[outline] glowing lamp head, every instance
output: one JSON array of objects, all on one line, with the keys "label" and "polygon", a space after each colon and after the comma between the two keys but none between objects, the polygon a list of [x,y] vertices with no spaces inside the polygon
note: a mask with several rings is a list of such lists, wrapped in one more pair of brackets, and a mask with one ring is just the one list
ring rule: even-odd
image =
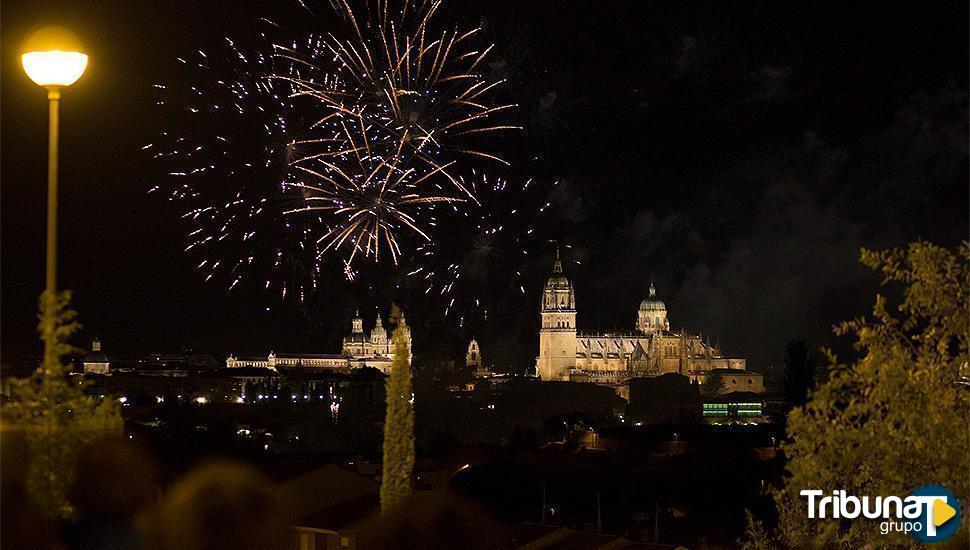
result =
[{"label": "glowing lamp head", "polygon": [[25,72],[36,84],[46,87],[56,87],[69,86],[80,78],[88,64],[88,56],[82,52],[83,48],[77,37],[63,26],[45,26],[34,31],[25,41],[21,58]]}]

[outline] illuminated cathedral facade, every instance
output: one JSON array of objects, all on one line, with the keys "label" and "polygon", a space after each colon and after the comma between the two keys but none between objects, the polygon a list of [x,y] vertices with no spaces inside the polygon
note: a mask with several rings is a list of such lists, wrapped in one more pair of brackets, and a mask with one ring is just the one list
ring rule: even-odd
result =
[{"label": "illuminated cathedral facade", "polygon": [[[352,332],[343,339],[343,354],[356,360],[377,359],[383,359],[389,361],[393,360],[394,345],[389,333],[383,327],[380,313],[377,314],[374,328],[366,334],[363,329],[363,321],[358,312],[352,321]],[[402,311],[397,322],[398,326],[404,331],[409,353],[409,363],[412,357],[410,351],[412,346],[410,329],[407,325]]]},{"label": "illuminated cathedral facade", "polygon": [[577,317],[576,294],[572,282],[563,274],[562,263],[557,252],[552,275],[544,285],[540,309],[539,352],[536,363],[536,375],[544,381],[582,381],[620,384],[633,377],[655,376],[666,373],[680,373],[694,380],[703,380],[705,373],[715,369],[728,369],[732,372],[745,371],[746,359],[728,358],[723,356],[718,348],[699,336],[690,334],[683,330],[671,331],[666,306],[656,295],[656,289],[651,282],[648,296],[640,303],[634,330],[627,332],[588,334],[578,332],[576,322]]}]

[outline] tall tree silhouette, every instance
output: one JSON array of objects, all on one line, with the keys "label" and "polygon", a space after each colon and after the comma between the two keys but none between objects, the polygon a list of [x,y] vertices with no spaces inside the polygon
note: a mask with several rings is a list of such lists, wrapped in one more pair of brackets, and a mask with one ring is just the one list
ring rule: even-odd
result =
[{"label": "tall tree silhouette", "polygon": [[394,305],[391,315],[391,322],[397,324],[392,336],[394,355],[391,372],[386,385],[386,413],[384,427],[382,481],[380,495],[382,513],[388,513],[403,501],[412,493],[412,475],[415,458],[413,395],[411,366],[409,359],[409,348],[404,327],[399,321],[401,317],[400,310]]}]

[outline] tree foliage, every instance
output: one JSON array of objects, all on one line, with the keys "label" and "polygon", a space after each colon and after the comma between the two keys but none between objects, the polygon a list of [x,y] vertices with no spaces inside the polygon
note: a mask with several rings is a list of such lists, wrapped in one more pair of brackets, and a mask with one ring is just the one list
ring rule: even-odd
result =
[{"label": "tree foliage", "polygon": [[[386,413],[384,427],[382,480],[380,493],[381,509],[384,514],[393,509],[406,499],[412,492],[412,476],[415,458],[414,422],[412,376],[409,358],[410,353],[405,331],[399,324],[392,334],[392,340],[394,347],[394,355],[390,375],[386,384]],[[392,322],[400,318],[399,312],[395,306],[392,312]]]},{"label": "tree foliage", "polygon": [[[860,359],[843,364],[830,352],[831,371],[829,377],[812,394],[807,404],[791,411],[788,422],[788,441],[784,446],[790,478],[774,495],[779,515],[777,531],[773,536],[754,522],[749,523],[750,547],[770,546],[858,548],[916,544],[911,534],[880,535],[877,520],[807,519],[806,500],[798,494],[802,489],[843,490],[858,496],[906,496],[923,484],[942,484],[960,496],[970,495],[970,413],[968,388],[959,383],[961,366],[967,364],[970,327],[970,253],[965,245],[956,253],[922,241],[905,248],[878,252],[862,250],[861,263],[883,274],[883,285],[903,286],[900,303],[892,307],[886,297],[877,294],[872,319],[860,318],[837,325],[837,335],[854,335]],[[948,544],[967,548],[966,509],[961,530]]]},{"label": "tree foliage", "polygon": [[110,435],[122,433],[123,423],[117,403],[112,400],[98,400],[85,394],[83,381],[71,376],[63,357],[79,351],[68,343],[70,338],[80,327],[76,313],[70,306],[71,292],[62,292],[57,295],[52,308],[47,307],[46,295],[41,297],[41,310],[39,330],[48,350],[40,367],[27,378],[11,380],[11,400],[3,405],[3,419],[9,426],[23,431],[30,449],[30,462],[27,481],[27,493],[39,508],[52,517],[68,517],[73,513],[66,496],[73,482],[77,452],[82,446]]}]

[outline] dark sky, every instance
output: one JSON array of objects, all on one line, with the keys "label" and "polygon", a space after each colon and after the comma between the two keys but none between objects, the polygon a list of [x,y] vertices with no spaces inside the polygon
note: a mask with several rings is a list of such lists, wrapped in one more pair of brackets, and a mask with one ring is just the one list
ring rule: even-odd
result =
[{"label": "dark sky", "polygon": [[[879,281],[858,265],[859,247],[893,247],[922,237],[952,247],[968,236],[968,7],[966,2],[781,3],[775,2],[471,2],[452,0],[442,17],[484,23],[487,36],[496,42],[496,69],[506,74],[526,131],[513,142],[515,157],[540,159],[528,168],[542,181],[559,180],[541,237],[566,243],[567,271],[577,286],[580,330],[632,329],[637,306],[652,278],[669,308],[672,325],[719,338],[723,348],[759,367],[781,360],[785,342],[796,337],[827,345],[832,323],[868,312]],[[385,307],[394,291],[336,291],[312,308],[267,302],[267,297],[204,284],[182,252],[183,228],[172,205],[146,193],[161,172],[140,150],[165,125],[153,107],[152,83],[172,82],[178,56],[217,45],[221,37],[251,34],[260,15],[295,27],[309,24],[292,3],[91,1],[2,2],[2,351],[4,360],[40,350],[33,331],[36,298],[43,285],[46,124],[44,93],[25,78],[15,53],[29,29],[38,22],[57,21],[74,28],[88,44],[92,64],[83,78],[63,95],[61,144],[60,287],[73,289],[86,336],[101,335],[108,350],[173,351],[187,345],[216,354],[278,351],[335,352],[353,308]],[[552,259],[551,247],[543,248],[525,279],[526,299],[505,305],[490,325],[476,327],[485,355],[521,368],[535,356],[539,288]],[[419,352],[454,352],[471,330],[450,330],[423,318],[420,302],[408,296]]]}]

